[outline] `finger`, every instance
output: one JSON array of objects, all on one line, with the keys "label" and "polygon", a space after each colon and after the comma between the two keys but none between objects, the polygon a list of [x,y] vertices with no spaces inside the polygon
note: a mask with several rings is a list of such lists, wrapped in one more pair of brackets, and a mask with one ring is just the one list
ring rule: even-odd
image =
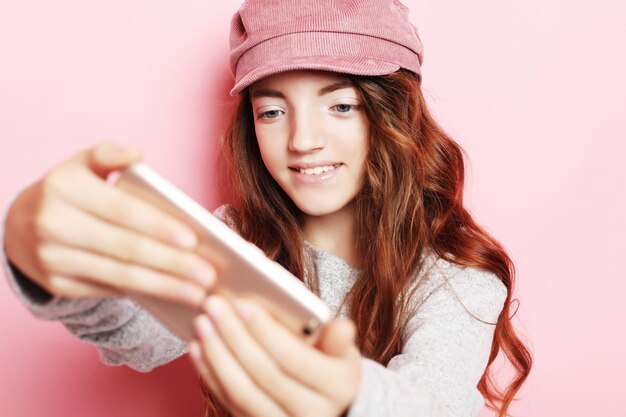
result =
[{"label": "finger", "polygon": [[160,241],[188,249],[196,248],[198,241],[197,237],[191,228],[184,223],[138,197],[119,188],[108,184],[92,172],[80,166],[71,166],[50,175],[46,178],[45,187],[48,191],[59,196],[72,205],[86,212],[112,223],[148,236]]},{"label": "finger", "polygon": [[269,354],[283,371],[302,384],[318,392],[327,397],[334,398],[335,387],[333,382],[337,377],[337,370],[345,366],[344,359],[329,356],[321,352],[314,347],[302,343],[300,339],[273,318],[266,310],[255,303],[247,300],[238,300],[238,305],[242,315],[247,318],[245,322],[251,335]]},{"label": "finger", "polygon": [[228,404],[244,414],[270,416],[288,416],[275,402],[256,386],[250,377],[244,370],[223,342],[206,315],[199,315],[194,322],[197,333],[201,340],[201,344],[206,361],[222,391]]},{"label": "finger", "polygon": [[340,357],[344,357],[351,354],[354,343],[354,339],[356,334],[356,329],[352,321],[347,319],[338,319],[331,322],[326,326],[317,344],[317,347],[324,352],[330,355]]},{"label": "finger", "polygon": [[299,410],[317,408],[321,415],[325,414],[319,409],[327,401],[316,392],[304,386],[283,372],[272,357],[262,348],[250,334],[245,325],[228,302],[224,298],[216,296],[210,296],[205,304],[206,310],[209,314],[220,339],[232,353],[241,366],[257,386],[273,399],[276,403],[290,415],[299,415]]},{"label": "finger", "polygon": [[217,382],[210,368],[205,361],[207,360],[203,355],[201,346],[199,341],[193,340],[189,346],[189,355],[196,369],[208,387],[214,397],[223,405],[231,409],[232,405],[227,403],[226,398],[221,388]]},{"label": "finger", "polygon": [[115,142],[107,140],[99,143],[97,146],[87,151],[89,164],[92,171],[102,178],[105,178],[113,170],[124,168],[130,164],[141,159],[141,149],[136,145],[132,147],[126,147]]},{"label": "finger", "polygon": [[[48,203],[45,218],[40,220],[42,230],[41,235],[43,239],[56,241],[66,245],[88,250],[115,258],[122,261],[134,263],[149,267],[193,281],[208,289],[212,287],[216,279],[216,272],[214,267],[207,261],[195,253],[173,247],[154,240],[148,237],[97,219],[61,200],[56,200]],[[71,227],[56,219],[72,219]]]},{"label": "finger", "polygon": [[113,288],[118,291],[149,295],[196,307],[200,305],[206,296],[206,292],[200,287],[188,282],[137,265],[125,263],[87,251],[51,243],[47,243],[40,246],[39,255],[41,262],[52,275],[72,276],[84,282]]},{"label": "finger", "polygon": [[123,297],[124,294],[111,288],[104,287],[99,285],[86,283],[72,278],[58,275],[53,275],[48,280],[49,291],[58,296],[69,298],[96,297]]}]

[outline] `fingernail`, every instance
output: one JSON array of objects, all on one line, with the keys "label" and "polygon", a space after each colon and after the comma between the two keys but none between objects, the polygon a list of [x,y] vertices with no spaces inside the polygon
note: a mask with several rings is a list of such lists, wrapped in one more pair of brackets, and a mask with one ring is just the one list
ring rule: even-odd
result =
[{"label": "fingernail", "polygon": [[211,287],[214,282],[214,278],[215,274],[214,270],[207,267],[200,267],[202,266],[194,268],[189,274],[189,277],[193,279],[203,285],[207,287]]},{"label": "fingernail", "polygon": [[200,337],[205,338],[209,337],[213,332],[213,327],[209,319],[205,315],[201,315],[196,318],[195,322],[196,330],[200,336]]},{"label": "fingernail", "polygon": [[216,296],[212,296],[207,299],[205,306],[205,310],[210,314],[213,319],[219,319],[223,313],[225,308],[224,304],[224,300]]},{"label": "fingernail", "polygon": [[135,144],[125,148],[125,150],[126,152],[132,155],[140,155],[141,153],[141,146],[137,144]]},{"label": "fingernail", "polygon": [[187,249],[192,249],[196,247],[198,243],[197,237],[192,233],[185,231],[177,231],[172,234],[172,242],[176,245],[182,248]]},{"label": "fingernail", "polygon": [[254,315],[254,310],[250,303],[244,300],[239,299],[234,301],[234,304],[235,308],[243,319],[248,322]]},{"label": "fingernail", "polygon": [[110,159],[118,158],[123,149],[121,146],[115,143],[107,143],[102,146],[101,146],[99,150],[101,158]]},{"label": "fingernail", "polygon": [[179,292],[184,301],[190,302],[194,305],[198,305],[202,299],[205,295],[204,291],[195,286],[187,284],[182,284],[180,287]]},{"label": "fingernail", "polygon": [[200,361],[202,356],[200,347],[198,342],[194,341],[190,343],[189,348],[189,352],[193,359]]}]

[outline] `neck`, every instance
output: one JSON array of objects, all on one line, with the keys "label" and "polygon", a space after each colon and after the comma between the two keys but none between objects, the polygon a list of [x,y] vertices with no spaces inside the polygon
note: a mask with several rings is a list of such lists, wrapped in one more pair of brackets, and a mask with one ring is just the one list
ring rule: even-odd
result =
[{"label": "neck", "polygon": [[355,216],[353,203],[350,203],[338,211],[324,216],[305,216],[303,233],[306,240],[322,251],[331,253],[341,258],[353,267],[358,268],[359,264],[356,254],[355,247]]}]

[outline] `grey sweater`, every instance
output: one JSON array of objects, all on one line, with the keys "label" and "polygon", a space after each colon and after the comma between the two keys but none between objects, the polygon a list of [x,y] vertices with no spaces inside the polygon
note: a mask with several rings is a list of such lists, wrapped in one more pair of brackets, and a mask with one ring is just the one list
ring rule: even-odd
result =
[{"label": "grey sweater", "polygon": [[[508,291],[496,275],[479,269],[463,267],[448,262],[432,254],[427,254],[425,267],[415,280],[427,280],[408,303],[415,309],[403,331],[405,343],[400,354],[392,358],[386,367],[368,358],[362,358],[362,375],[358,392],[349,412],[348,417],[418,416],[423,417],[476,417],[484,405],[484,399],[476,388],[487,364],[495,327],[476,320],[468,312],[486,322],[496,323]],[[102,362],[110,366],[126,365],[139,372],[148,372],[187,353],[187,345],[162,325],[150,314],[129,298],[93,298],[71,299],[51,296],[32,282],[10,263],[3,249],[1,257],[10,286],[28,310],[39,319],[60,321],[77,338],[96,346]],[[336,311],[359,271],[352,268],[342,259],[330,253],[324,252],[305,241],[305,248],[313,258],[318,276],[321,297],[335,314],[346,316],[346,310]],[[213,213],[228,224],[223,205]],[[5,210],[0,227],[0,241],[4,242]]]}]

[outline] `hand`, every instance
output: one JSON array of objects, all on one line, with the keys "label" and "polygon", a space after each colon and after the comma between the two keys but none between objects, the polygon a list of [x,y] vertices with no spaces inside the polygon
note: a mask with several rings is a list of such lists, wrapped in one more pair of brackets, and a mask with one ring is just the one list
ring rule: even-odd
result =
[{"label": "hand", "polygon": [[348,320],[335,320],[327,326],[316,347],[308,345],[271,316],[262,306],[250,300],[236,299],[231,302],[220,296],[210,296],[205,305],[206,315],[199,315],[195,322],[198,339],[191,342],[189,348],[191,357],[196,369],[216,398],[235,416],[246,416],[337,417],[347,410],[355,397],[360,379],[361,355],[354,343],[355,326]]},{"label": "hand", "polygon": [[[215,280],[215,270],[211,265],[190,251],[197,243],[197,238],[191,229],[181,222],[140,199],[105,182],[108,174],[142,159],[139,150],[124,149],[111,142],[103,142],[94,148],[82,151],[52,169],[40,180],[22,192],[8,211],[4,244],[8,258],[31,279],[52,294],[69,298],[103,296],[121,296],[127,293],[141,293],[196,306],[200,305]],[[181,235],[189,237],[186,245],[176,239]]]}]

